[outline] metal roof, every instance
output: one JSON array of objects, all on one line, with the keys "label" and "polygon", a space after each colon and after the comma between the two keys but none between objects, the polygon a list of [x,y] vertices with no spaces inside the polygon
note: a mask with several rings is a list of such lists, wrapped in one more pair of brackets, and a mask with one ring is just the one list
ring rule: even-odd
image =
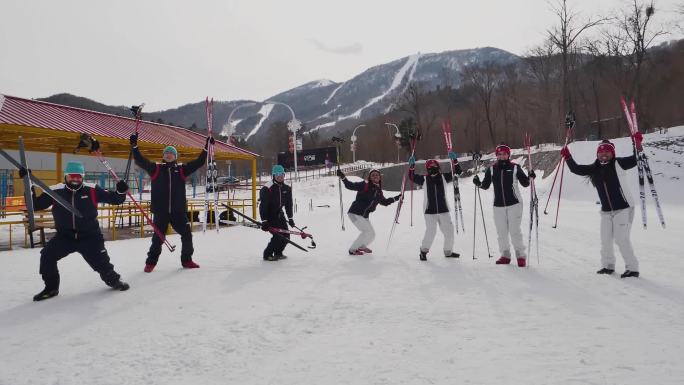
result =
[{"label": "metal roof", "polygon": [[[72,133],[86,133],[97,137],[105,137],[128,140],[129,136],[134,132],[136,123],[134,119],[67,106],[0,94],[0,124],[6,124],[49,129]],[[139,140],[142,145],[146,142],[155,144],[180,146],[197,149],[201,149],[205,146],[206,136],[184,128],[145,121],[141,121],[139,128]],[[216,140],[215,145],[216,154],[222,153],[233,154],[243,157],[255,157],[259,155],[230,144]]]}]

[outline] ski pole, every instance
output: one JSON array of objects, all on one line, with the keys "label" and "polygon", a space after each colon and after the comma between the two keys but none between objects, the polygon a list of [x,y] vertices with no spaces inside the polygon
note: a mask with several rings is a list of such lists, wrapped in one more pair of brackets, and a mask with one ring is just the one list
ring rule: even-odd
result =
[{"label": "ski pole", "polygon": [[[134,134],[138,134],[141,121],[142,117],[142,109],[146,103],[143,103],[138,106],[132,106],[129,110],[133,113],[135,120],[135,125]],[[124,180],[128,183],[128,179],[132,162],[133,153],[133,149],[131,148],[128,159],[126,167],[124,176]]]}]

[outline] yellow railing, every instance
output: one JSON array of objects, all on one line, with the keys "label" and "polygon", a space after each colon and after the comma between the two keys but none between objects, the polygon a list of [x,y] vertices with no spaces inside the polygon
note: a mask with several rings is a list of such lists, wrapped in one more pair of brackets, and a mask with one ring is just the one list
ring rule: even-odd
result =
[{"label": "yellow railing", "polygon": [[[142,214],[132,202],[125,202],[120,205],[98,205],[99,214],[98,219],[101,229],[110,229],[112,241],[118,239],[117,229],[127,227],[140,227],[140,238],[145,237],[146,220]],[[252,214],[246,209],[253,206],[252,199],[246,198],[223,198],[218,200],[219,206],[217,211],[214,207],[213,201],[209,201],[209,210],[216,214],[208,216],[209,223],[213,225],[215,220],[219,218],[221,211],[228,211],[222,204],[227,204],[247,215]],[[12,226],[22,226],[24,230],[24,247],[28,247],[28,222],[25,211],[6,211],[5,215],[18,215],[23,216],[21,220],[6,221],[0,222],[0,226],[9,226],[9,249],[12,250]],[[187,211],[190,216],[191,230],[195,230],[195,223],[199,223],[200,214],[204,209],[204,200],[194,199],[188,199]],[[50,211],[39,211],[35,213],[36,225],[48,228],[54,228],[54,222]],[[141,201],[140,205],[146,213],[150,216],[150,201]],[[170,234],[172,229],[170,225],[168,229]],[[150,236],[153,231],[149,230]]]}]

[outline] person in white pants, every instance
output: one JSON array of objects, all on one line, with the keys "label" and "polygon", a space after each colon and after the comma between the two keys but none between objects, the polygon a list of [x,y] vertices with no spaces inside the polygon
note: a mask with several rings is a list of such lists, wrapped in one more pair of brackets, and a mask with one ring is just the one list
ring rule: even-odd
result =
[{"label": "person in white pants", "polygon": [[527,176],[520,165],[510,161],[510,148],[504,144],[497,146],[495,152],[498,162],[486,169],[484,178],[481,182],[477,174],[473,179],[473,184],[485,190],[492,186],[494,190],[494,218],[501,257],[497,260],[495,264],[510,264],[512,255],[509,241],[509,237],[513,244],[518,266],[522,267],[526,266],[526,251],[521,231],[522,213],[522,201],[516,181],[524,187],[529,187],[530,179],[536,176],[533,170]]},{"label": "person in white pants", "polygon": [[[578,175],[588,176],[597,190],[601,204],[600,218],[601,252],[601,262],[602,268],[596,273],[610,275],[614,273],[616,260],[614,252],[614,242],[618,245],[625,263],[625,271],[620,278],[639,277],[639,264],[633,249],[630,238],[631,228],[634,216],[634,204],[629,189],[622,189],[626,184],[625,178],[627,170],[636,166],[637,162],[635,154],[627,157],[615,158],[615,146],[610,142],[604,139],[597,148],[597,158],[592,164],[580,165],[574,161],[567,146],[561,149],[561,154],[565,159],[570,171]],[[635,147],[641,149],[642,134],[637,132],[632,136]]]},{"label": "person in white pants", "polygon": [[359,182],[352,182],[348,180],[343,172],[338,169],[337,174],[342,180],[346,188],[357,192],[356,199],[349,208],[348,215],[352,223],[359,229],[360,233],[349,249],[349,255],[362,255],[365,253],[372,253],[372,250],[368,247],[375,237],[375,232],[369,220],[369,216],[376,208],[378,204],[387,206],[399,200],[401,196],[401,194],[391,198],[385,198],[382,191],[381,175],[379,171],[374,169],[369,172],[368,180]]},{"label": "person in white pants", "polygon": [[[427,255],[436,235],[437,225],[439,227],[444,236],[444,244],[443,249],[445,257],[450,258],[457,258],[461,255],[452,251],[454,242],[454,228],[450,213],[450,208],[446,199],[446,183],[452,182],[452,172],[441,173],[440,166],[437,160],[431,159],[427,160],[425,164],[427,175],[415,174],[415,157],[412,156],[408,161],[410,168],[410,176],[415,183],[423,187],[424,197],[424,214],[426,227],[424,236],[421,244],[419,258],[423,261],[427,260]],[[449,156],[452,162],[454,169],[454,177],[462,172],[455,153],[450,152]]]}]

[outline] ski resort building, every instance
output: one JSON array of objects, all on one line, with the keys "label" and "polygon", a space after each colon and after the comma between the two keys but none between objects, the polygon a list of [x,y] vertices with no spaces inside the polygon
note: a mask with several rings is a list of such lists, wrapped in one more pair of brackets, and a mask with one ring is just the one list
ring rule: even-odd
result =
[{"label": "ski resort building", "polygon": [[[90,134],[101,143],[101,151],[116,172],[123,176],[130,152],[129,136],[135,131],[136,119],[50,103],[0,94],[0,148],[16,155],[19,137],[23,138],[28,156],[28,166],[36,176],[49,185],[63,181],[63,165],[70,160],[79,160],[85,164],[87,172],[98,172],[104,179],[107,170],[96,158],[85,151],[75,152],[81,133]],[[175,146],[179,154],[179,162],[187,162],[197,157],[204,147],[206,138],[203,134],[179,127],[145,121],[141,121],[138,129],[139,135],[138,148],[150,160],[159,161],[164,148],[169,145]],[[217,140],[214,148],[220,176],[227,161],[251,163],[251,177],[243,189],[239,204],[246,213],[256,217],[257,154]],[[20,197],[23,193],[23,187],[15,169],[0,158],[0,168],[14,180],[12,195]],[[132,192],[144,200],[145,183],[140,177],[140,184],[132,165],[130,183]],[[204,185],[204,168],[194,174],[193,185]],[[204,186],[194,189],[200,192],[203,201]],[[189,191],[195,191],[189,186]],[[251,194],[245,194],[251,189]]]}]

